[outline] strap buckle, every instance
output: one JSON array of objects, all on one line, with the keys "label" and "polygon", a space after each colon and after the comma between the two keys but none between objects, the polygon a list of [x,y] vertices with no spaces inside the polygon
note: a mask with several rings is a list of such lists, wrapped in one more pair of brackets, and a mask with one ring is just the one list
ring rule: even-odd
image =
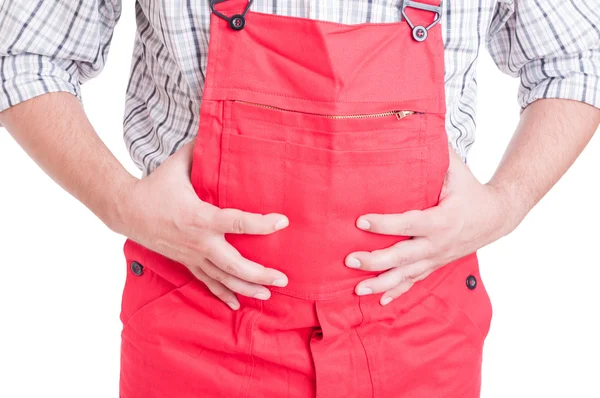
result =
[{"label": "strap buckle", "polygon": [[[401,9],[401,20],[406,20],[412,30],[412,35],[415,40],[419,42],[422,42],[426,40],[428,35],[428,31],[435,25],[440,22],[442,14],[442,0],[440,0],[440,5],[438,6],[422,3],[412,0],[402,0]],[[421,25],[414,25],[406,14],[405,9],[408,7],[433,12],[435,17],[432,23],[426,27]]]},{"label": "strap buckle", "polygon": [[236,14],[230,17],[229,17],[215,9],[215,4],[222,2],[226,0],[210,0],[210,7],[212,12],[217,16],[223,19],[229,23],[230,28],[236,31],[242,30],[246,26],[246,21],[245,17],[249,10],[254,0],[249,0],[242,14]]}]

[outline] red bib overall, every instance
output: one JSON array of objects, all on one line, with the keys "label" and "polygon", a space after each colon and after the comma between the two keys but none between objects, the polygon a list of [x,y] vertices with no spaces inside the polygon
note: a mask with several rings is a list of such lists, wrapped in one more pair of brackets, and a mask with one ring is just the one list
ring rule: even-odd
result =
[{"label": "red bib overall", "polygon": [[128,269],[121,317],[123,322],[120,397],[127,398],[253,397],[332,398],[342,397],[471,398],[480,396],[482,346],[491,320],[491,304],[480,277],[475,253],[441,268],[385,307],[379,304],[380,295],[356,296],[355,285],[374,274],[346,267],[343,260],[350,252],[386,248],[406,238],[366,233],[355,226],[358,216],[368,213],[397,213],[436,206],[450,157],[445,129],[444,52],[440,23],[425,29],[411,28],[431,24],[432,12],[406,8],[407,17],[400,23],[347,25],[244,11],[247,2],[235,0],[218,3],[212,16],[208,67],[191,177],[199,198],[223,208],[235,208],[250,212],[286,214],[291,222],[288,228],[268,236],[232,235],[225,237],[247,258],[285,273],[290,280],[286,288],[270,288],[273,296],[266,301],[240,296],[241,310],[231,311],[183,266],[128,240],[125,246]]}]

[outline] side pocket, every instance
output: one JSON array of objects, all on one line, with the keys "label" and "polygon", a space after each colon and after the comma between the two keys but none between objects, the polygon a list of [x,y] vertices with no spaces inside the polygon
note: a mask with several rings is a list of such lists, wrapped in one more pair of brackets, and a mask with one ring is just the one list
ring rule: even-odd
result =
[{"label": "side pocket", "polygon": [[126,259],[126,279],[122,297],[120,318],[124,328],[128,325],[133,317],[137,316],[140,312],[153,306],[163,299],[194,279],[192,275],[181,265],[146,249],[129,240],[125,245]]},{"label": "side pocket", "polygon": [[470,334],[472,331],[482,344],[489,332],[493,312],[491,301],[480,275],[479,266],[476,255],[472,254],[447,265],[436,271],[442,274],[436,278],[435,273],[429,276],[438,281],[428,288],[427,279],[421,284],[414,285],[428,290],[429,296],[427,303],[431,310],[438,312],[440,316],[444,317],[457,329]]}]

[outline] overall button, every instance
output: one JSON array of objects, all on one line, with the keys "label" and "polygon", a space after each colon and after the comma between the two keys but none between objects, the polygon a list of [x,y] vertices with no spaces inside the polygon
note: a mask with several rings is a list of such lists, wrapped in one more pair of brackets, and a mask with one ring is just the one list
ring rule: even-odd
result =
[{"label": "overall button", "polygon": [[421,42],[426,40],[428,35],[428,32],[426,28],[422,26],[415,26],[413,30],[413,37],[416,41]]},{"label": "overall button", "polygon": [[466,287],[467,285],[468,289],[473,290],[476,288],[477,284],[477,280],[475,276],[471,275],[469,275],[466,280]]},{"label": "overall button", "polygon": [[135,261],[134,261],[130,263],[130,268],[134,275],[139,276],[140,276],[143,274],[144,270],[143,268],[144,268],[139,262]]},{"label": "overall button", "polygon": [[244,28],[246,23],[245,18],[241,15],[235,15],[233,16],[232,16],[229,22],[232,29],[238,31]]}]

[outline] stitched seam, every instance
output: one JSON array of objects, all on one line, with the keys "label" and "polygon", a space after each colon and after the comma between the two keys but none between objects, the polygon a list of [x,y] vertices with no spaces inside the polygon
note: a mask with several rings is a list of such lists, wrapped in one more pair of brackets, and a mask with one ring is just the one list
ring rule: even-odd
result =
[{"label": "stitched seam", "polygon": [[[375,397],[375,384],[372,369],[367,350],[361,336],[358,332],[358,327],[353,329],[360,342],[364,352],[369,372],[371,383],[371,390],[372,392],[371,397]],[[358,326],[362,325],[364,321],[364,315],[362,307],[362,299],[359,295],[359,303],[358,307],[361,315],[361,320]]]},{"label": "stitched seam", "polygon": [[251,365],[250,372],[247,378],[247,382],[245,397],[248,398],[255,365],[255,359],[253,353],[254,331],[254,327],[256,322],[263,312],[264,303],[260,301],[260,310],[253,320],[250,329],[250,342],[249,353],[251,360]]},{"label": "stitched seam", "polygon": [[[341,131],[321,130],[317,129],[294,126],[290,124],[270,122],[265,121],[260,119],[248,118],[232,117],[231,120],[240,120],[246,122],[253,122],[278,127],[289,127],[295,130],[311,131],[315,131],[321,133],[327,133],[331,135],[345,135],[371,133],[392,131],[396,131],[400,130],[398,127],[394,128],[384,129],[367,129],[355,131]],[[418,132],[422,130],[422,126],[418,126],[416,127],[403,127],[401,130],[411,133]],[[232,127],[230,127],[231,130],[236,130]]]},{"label": "stitched seam", "polygon": [[[227,200],[226,202],[227,195],[229,163],[227,158],[227,154],[230,153],[229,144],[229,134],[224,134],[225,124],[228,114],[228,109],[226,109],[226,104],[222,105],[221,135],[220,140],[219,163],[219,169],[217,177],[217,204],[221,207],[226,207]],[[223,198],[219,198],[222,190]]]},{"label": "stitched seam", "polygon": [[[139,317],[139,314],[145,309],[150,306],[157,304],[166,297],[171,295],[179,291],[186,286],[193,282],[196,278],[191,278],[193,279],[189,280],[178,286],[167,281],[167,282],[173,286],[173,288],[162,295],[149,302],[145,304],[141,307],[136,310],[133,314],[129,316],[126,323],[123,324],[123,330],[129,328],[130,324],[135,317]],[[165,279],[163,278],[159,276],[160,278]]]},{"label": "stitched seam", "polygon": [[[428,190],[429,185],[428,183],[429,179],[430,161],[426,162],[426,156],[429,157],[430,155],[428,148],[423,147],[421,151],[421,179],[420,183],[422,208],[426,208],[429,188]],[[424,123],[424,128],[421,135],[421,143],[423,144],[425,140],[424,131],[427,131],[428,125],[428,120],[426,117]]]},{"label": "stitched seam", "polygon": [[[271,92],[233,86],[222,86],[210,85],[206,88],[234,90],[239,90],[252,92],[274,96],[281,97],[310,102],[343,104],[366,103],[394,103],[410,101],[423,101],[427,100],[439,102],[439,98],[435,97],[410,97],[399,100],[387,101],[383,100],[369,101],[354,101],[332,100],[322,100],[301,98],[283,94],[279,94]],[[208,98],[214,100],[219,100],[223,101],[228,99]],[[432,112],[430,111],[426,113],[442,113],[440,112]]]},{"label": "stitched seam", "polygon": [[[310,128],[305,128],[297,126],[293,126],[288,124],[271,122],[253,118],[249,118],[231,117],[231,120],[241,120],[245,122],[251,121],[263,124],[270,125],[278,127],[290,127],[294,129],[308,131],[328,133],[332,135],[345,135],[366,133],[377,132],[398,131],[400,128],[378,129],[366,129],[362,131],[347,131],[333,132],[329,130],[322,130]],[[418,126],[416,127],[404,127],[400,130],[408,132],[418,132],[423,130],[422,126]],[[235,130],[232,126],[229,129]],[[410,116],[411,118],[414,116]]]},{"label": "stitched seam", "polygon": [[422,146],[420,152],[420,170],[419,193],[420,198],[419,202],[421,203],[421,208],[425,208],[425,198],[427,189],[425,185],[424,177],[425,173],[425,150]]},{"label": "stitched seam", "polygon": [[211,42],[214,41],[215,45],[212,49],[209,45],[207,57],[207,67],[205,79],[205,85],[213,79],[212,75],[218,76],[219,46],[220,42],[220,38],[219,29],[216,29],[214,23],[216,16],[211,15],[209,22],[209,26],[210,38]]},{"label": "stitched seam", "polygon": [[[238,139],[247,140],[252,140],[261,142],[267,145],[281,145],[285,144],[283,148],[287,149],[288,145],[290,146],[306,148],[309,150],[329,152],[333,154],[350,153],[368,154],[371,153],[394,152],[413,149],[420,149],[423,147],[427,147],[427,144],[407,145],[409,146],[394,147],[365,150],[333,150],[325,148],[295,143],[287,141],[279,141],[262,138],[259,138],[251,136],[245,136],[227,133],[225,135],[241,137]],[[244,152],[245,147],[234,147],[232,150],[229,145],[228,150],[233,152],[238,151]],[[368,164],[373,163],[369,159]],[[288,154],[287,156],[293,156]]]},{"label": "stitched seam", "polygon": [[[350,27],[373,26],[391,26],[402,25],[406,22],[401,21],[382,23],[371,23],[349,24],[338,23],[329,21],[324,21],[318,20],[317,23],[325,25],[330,25],[342,27]],[[274,17],[275,19],[296,20],[300,22],[309,21],[313,21],[306,18],[291,16],[277,14],[265,13],[257,11],[249,11],[247,15],[252,14],[262,18],[269,18]],[[224,9],[225,12],[236,12],[236,10],[232,9]]]},{"label": "stitched seam", "polygon": [[[222,75],[219,72],[219,67],[221,64],[221,56],[220,58],[221,50],[221,45],[222,41],[221,34],[221,29],[215,29],[215,33],[217,33],[217,41],[216,52],[217,56],[215,58],[215,76],[218,77]],[[210,81],[205,81],[205,86],[206,88],[206,83],[210,83],[208,87],[212,86]],[[213,35],[213,32],[211,32],[211,39]],[[218,18],[215,14],[214,19]],[[210,44],[209,47],[210,49]]]},{"label": "stitched seam", "polygon": [[[288,171],[288,160],[285,155],[280,158],[281,162],[281,169],[283,172],[283,194],[281,211],[284,212],[287,207],[289,198],[288,195],[290,181],[290,177]],[[285,147],[287,149],[287,143]],[[286,139],[287,141],[287,136]]]},{"label": "stitched seam", "polygon": [[[482,342],[485,338],[485,335],[477,323],[473,320],[469,314],[460,307],[450,302],[442,297],[436,293],[429,291],[429,295],[434,297],[443,303],[454,311],[461,314],[466,317],[469,321],[472,327]],[[450,323],[455,322],[457,315],[452,316],[448,316],[446,312],[439,311],[425,302],[426,299],[419,303],[431,311],[432,311],[440,315],[445,321]]]},{"label": "stitched seam", "polygon": [[[327,165],[387,165],[398,164],[398,160],[396,159],[386,161],[374,159],[366,159],[361,161],[355,160],[339,161],[323,160],[325,161],[310,160],[304,159],[300,157],[282,153],[280,154],[268,154],[275,158],[282,158],[296,161],[301,163]],[[424,146],[416,146],[414,147],[407,147],[392,149],[393,150],[405,150],[413,149],[420,150],[421,152],[420,158],[423,159],[422,153]],[[344,151],[342,152],[359,153],[372,153],[372,155],[379,154],[384,151]],[[249,153],[240,148],[236,148],[234,149],[228,148],[228,153]],[[289,143],[285,142],[285,147],[287,148]],[[319,150],[319,148],[315,148],[313,149]],[[422,164],[420,168],[423,168]]]}]

